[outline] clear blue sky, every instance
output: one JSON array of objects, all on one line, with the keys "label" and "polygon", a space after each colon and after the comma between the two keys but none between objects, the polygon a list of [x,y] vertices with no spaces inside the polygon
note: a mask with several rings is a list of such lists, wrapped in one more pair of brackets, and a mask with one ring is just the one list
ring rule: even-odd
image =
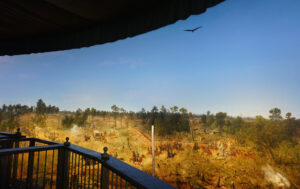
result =
[{"label": "clear blue sky", "polygon": [[[214,113],[224,111],[231,115],[254,116],[259,114],[267,116],[268,110],[274,107],[280,107],[284,113],[291,111],[296,117],[300,117],[300,0],[228,0],[223,3],[208,10],[205,14],[194,16],[166,27],[136,37],[102,45],[73,50],[10,57],[4,56],[0,58],[0,104],[14,104],[18,103],[34,105],[40,97],[48,104],[56,105],[65,110],[74,110],[78,108],[94,107],[98,109],[109,110],[111,105],[115,104],[129,110],[137,111],[144,107],[149,110],[153,105],[164,105],[168,107],[175,105],[182,106],[195,113],[203,113],[209,110]],[[182,30],[200,26],[204,27],[193,34]]]}]

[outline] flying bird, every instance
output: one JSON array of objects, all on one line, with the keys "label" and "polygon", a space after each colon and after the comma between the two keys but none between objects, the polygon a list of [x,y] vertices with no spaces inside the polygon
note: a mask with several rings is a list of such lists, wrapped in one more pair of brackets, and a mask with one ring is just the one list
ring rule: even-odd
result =
[{"label": "flying bird", "polygon": [[188,29],[183,31],[192,32],[193,32],[199,29],[200,28],[202,28],[202,26],[199,26],[199,27],[192,29]]}]

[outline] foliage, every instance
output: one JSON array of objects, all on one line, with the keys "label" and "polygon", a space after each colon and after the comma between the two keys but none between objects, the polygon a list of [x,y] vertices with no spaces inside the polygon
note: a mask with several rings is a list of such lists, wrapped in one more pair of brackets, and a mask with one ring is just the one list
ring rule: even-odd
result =
[{"label": "foliage", "polygon": [[294,118],[291,113],[286,113],[286,119],[282,121],[281,110],[278,108],[274,108],[269,111],[271,115],[269,120],[261,116],[257,116],[254,121],[245,121],[239,116],[233,119],[226,118],[226,113],[220,112],[215,115],[210,114],[206,114],[200,115],[202,125],[206,128],[208,127],[213,129],[216,128],[220,130],[224,134],[228,134],[235,138],[237,142],[242,145],[253,146],[260,152],[264,155],[270,158],[277,163],[282,164],[294,164],[300,162],[300,148],[299,141],[300,121]]},{"label": "foliage", "polygon": [[72,128],[74,121],[74,117],[67,115],[66,114],[63,120],[62,119],[62,124],[65,128],[69,129]]},{"label": "foliage", "polygon": [[47,115],[43,114],[36,114],[32,119],[33,123],[34,123],[39,126],[42,127],[44,127],[46,125],[46,121]]},{"label": "foliage", "polygon": [[269,116],[270,119],[274,121],[278,121],[282,119],[281,112],[282,111],[278,108],[274,108],[272,109],[268,112],[272,115]]},{"label": "foliage", "polygon": [[33,107],[29,107],[26,105],[17,104],[17,105],[8,105],[3,104],[2,108],[0,108],[0,129],[12,131],[19,127],[19,116],[28,113],[33,112]]},{"label": "foliage", "polygon": [[59,108],[55,106],[50,105],[48,106],[44,103],[42,99],[39,99],[36,105],[36,109],[35,111],[37,114],[42,115],[48,113],[48,114],[51,113],[57,113],[59,112]]},{"label": "foliage", "polygon": [[163,135],[172,134],[175,132],[190,132],[189,116],[187,112],[189,112],[184,108],[180,108],[180,109],[176,106],[171,107],[169,111],[165,106],[163,106],[159,109],[155,106],[154,105],[150,112],[146,113],[144,109],[143,109],[138,113],[138,117],[145,123],[147,123],[147,129],[149,129],[150,131],[151,125],[155,125],[157,131],[159,135]]},{"label": "foliage", "polygon": [[225,124],[225,119],[227,115],[225,112],[218,112],[215,117],[216,120],[215,120],[218,127],[222,130]]},{"label": "foliage", "polygon": [[72,128],[73,124],[75,124],[80,127],[81,127],[85,126],[89,113],[90,115],[91,113],[90,109],[86,109],[84,112],[80,109],[77,109],[74,115],[65,115],[64,119],[62,121],[62,125],[66,128]]}]

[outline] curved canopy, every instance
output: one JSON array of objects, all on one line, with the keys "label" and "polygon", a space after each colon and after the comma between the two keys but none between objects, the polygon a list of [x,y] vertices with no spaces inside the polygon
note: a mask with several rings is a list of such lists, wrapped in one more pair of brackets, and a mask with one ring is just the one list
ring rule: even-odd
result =
[{"label": "curved canopy", "polygon": [[191,15],[204,13],[206,9],[219,3],[225,0],[123,0],[115,0],[111,1],[97,0],[4,0],[0,2],[0,55],[11,55],[35,53],[86,47],[135,36],[173,23],[179,20],[188,18]]}]

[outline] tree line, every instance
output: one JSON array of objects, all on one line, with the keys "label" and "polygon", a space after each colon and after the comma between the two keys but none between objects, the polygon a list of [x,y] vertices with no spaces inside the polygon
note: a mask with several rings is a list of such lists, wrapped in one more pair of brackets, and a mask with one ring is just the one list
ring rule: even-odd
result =
[{"label": "tree line", "polygon": [[165,106],[161,106],[160,111],[155,105],[150,111],[146,111],[143,107],[140,112],[126,111],[124,108],[113,105],[111,107],[111,111],[100,111],[93,108],[88,108],[84,110],[77,109],[75,113],[71,112],[63,117],[62,124],[67,128],[71,128],[75,124],[80,127],[85,126],[88,116],[112,116],[115,121],[115,128],[116,126],[117,118],[121,119],[121,124],[125,116],[130,119],[141,119],[143,124],[145,125],[146,129],[150,130],[151,125],[155,125],[158,134],[161,135],[171,134],[175,132],[190,132],[189,118],[191,114],[188,114],[187,109],[183,108],[179,108],[176,106],[171,107],[168,110]]},{"label": "tree line", "polygon": [[[55,106],[49,105],[48,106],[42,101],[44,100],[39,99],[36,104],[36,106],[30,106],[18,104],[14,105],[9,105],[3,104],[1,109],[0,107],[0,129],[9,130],[15,130],[19,125],[19,117],[22,115],[29,113],[35,113],[38,115],[42,115],[54,113],[58,113],[59,112],[59,108]],[[41,121],[42,116],[38,116],[34,119]]]},{"label": "tree line", "polygon": [[191,115],[192,114],[189,114],[186,108],[180,108],[176,106],[170,107],[168,110],[163,104],[159,110],[156,105],[152,107],[151,111],[147,111],[143,108],[138,112],[136,114],[137,118],[141,119],[143,124],[145,124],[146,128],[146,129],[150,130],[151,126],[151,125],[155,125],[156,129],[156,132],[160,135],[165,135],[172,134],[175,132],[189,132],[190,130],[190,126],[189,119]]},{"label": "tree line", "polygon": [[236,118],[228,118],[226,112],[220,112],[215,115],[209,113],[200,115],[202,128],[218,129],[221,135],[230,135],[241,145],[250,146],[254,146],[257,151],[262,155],[270,157],[275,162],[279,164],[287,165],[300,164],[300,146],[299,142],[300,130],[300,119],[297,119],[289,112],[282,116],[280,108],[274,108],[269,111],[269,120],[261,116],[256,116],[256,118],[250,121],[237,116]]}]

